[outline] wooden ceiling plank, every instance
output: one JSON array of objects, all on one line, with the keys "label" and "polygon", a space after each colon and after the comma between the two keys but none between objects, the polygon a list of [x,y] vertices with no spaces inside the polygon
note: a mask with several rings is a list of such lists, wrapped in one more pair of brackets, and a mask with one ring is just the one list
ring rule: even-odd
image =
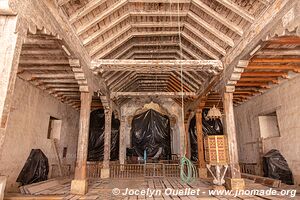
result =
[{"label": "wooden ceiling plank", "polygon": [[197,29],[191,25],[186,23],[185,23],[184,27],[187,28],[187,29],[198,37],[205,42],[210,46],[220,53],[220,54],[225,55],[226,53],[225,49],[224,49],[221,47],[216,43],[212,40],[206,36]]},{"label": "wooden ceiling plank", "polygon": [[218,2],[234,12],[239,15],[246,20],[251,23],[255,22],[254,21],[254,16],[253,16],[248,12],[238,5],[230,0],[217,0],[217,2]]},{"label": "wooden ceiling plank", "polygon": [[228,44],[229,46],[233,47],[234,45],[234,41],[229,37],[220,31],[216,29],[216,28],[209,24],[193,12],[189,12],[188,15],[191,19],[197,23],[208,31],[210,32],[218,38]]},{"label": "wooden ceiling plank", "polygon": [[89,53],[92,57],[93,56],[103,49],[104,48],[110,44],[123,34],[127,32],[131,29],[131,25],[127,25],[126,27],[122,28],[122,30],[116,34],[115,35],[111,35],[111,37],[106,39],[105,42],[104,42],[99,46],[97,45],[89,51]]},{"label": "wooden ceiling plank", "polygon": [[76,10],[76,12],[72,13],[72,14],[69,19],[69,21],[71,24],[75,23],[75,22],[83,17],[88,14],[96,8],[106,2],[106,0],[92,0],[90,1],[85,5],[81,8]]},{"label": "wooden ceiling plank", "polygon": [[243,72],[241,75],[241,77],[278,77],[287,78],[288,76],[287,72],[261,72],[255,71],[257,72]]},{"label": "wooden ceiling plank", "polygon": [[114,13],[114,12],[122,7],[127,4],[127,0],[121,0],[112,5],[102,12],[101,13],[100,15],[96,16],[91,20],[87,23],[82,26],[77,30],[77,34],[80,35],[82,34],[104,19],[110,15]]},{"label": "wooden ceiling plank", "polygon": [[183,32],[180,34],[192,44],[196,46],[198,49],[209,57],[217,60],[218,58],[219,60],[219,57],[210,51],[205,47],[197,41],[191,37],[191,36],[184,32]]},{"label": "wooden ceiling plank", "polygon": [[109,54],[111,52],[119,47],[123,44],[130,40],[131,38],[141,36],[147,37],[154,36],[167,36],[178,35],[178,32],[176,31],[171,31],[165,32],[161,31],[158,31],[154,32],[137,32],[129,34],[128,36],[123,39],[112,45],[107,49],[100,54],[98,56],[98,54],[93,57],[93,59],[97,59],[102,58]]},{"label": "wooden ceiling plank", "polygon": [[300,58],[255,58],[251,59],[250,65],[252,63],[300,63]]},{"label": "wooden ceiling plank", "polygon": [[215,11],[200,0],[192,0],[192,3],[198,7],[199,8],[200,8],[205,12],[218,21],[233,31],[240,36],[244,35],[243,34],[243,30],[240,27],[233,23],[229,20],[221,15],[217,12]]},{"label": "wooden ceiling plank", "polygon": [[109,30],[116,26],[122,22],[130,18],[130,13],[129,13],[124,15],[120,17],[119,17],[114,21],[113,21],[107,25],[106,26],[102,26],[101,29],[98,30],[91,34],[90,36],[83,40],[84,47],[88,45],[105,33]]}]

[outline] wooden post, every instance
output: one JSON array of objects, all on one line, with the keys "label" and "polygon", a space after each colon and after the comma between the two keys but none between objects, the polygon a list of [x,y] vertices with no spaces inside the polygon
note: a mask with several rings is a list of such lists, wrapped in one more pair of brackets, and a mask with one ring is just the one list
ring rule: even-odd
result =
[{"label": "wooden post", "polygon": [[78,143],[77,152],[77,156],[75,172],[75,177],[71,184],[71,193],[74,194],[82,194],[82,195],[86,193],[88,188],[88,185],[86,177],[86,165],[87,161],[88,143],[89,128],[90,114],[92,97],[90,93],[86,92],[82,92],[81,95],[81,102],[80,115],[79,128]]},{"label": "wooden post", "polygon": [[196,122],[197,138],[198,154],[199,172],[199,177],[202,178],[207,178],[207,171],[206,164],[204,156],[203,138],[202,120],[202,109],[198,109],[196,113]]},{"label": "wooden post", "polygon": [[241,174],[239,165],[238,152],[237,143],[236,132],[234,116],[233,105],[233,93],[231,92],[225,92],[223,96],[223,105],[225,117],[224,120],[225,134],[227,135],[228,143],[228,148],[230,172],[230,179],[226,180],[228,188],[229,189],[243,189],[244,187],[244,182],[242,178],[241,180]]},{"label": "wooden post", "polygon": [[120,137],[119,148],[120,146],[119,151],[119,158],[120,164],[125,164],[126,155],[126,151],[125,134],[125,117],[123,116],[121,116],[120,123]]},{"label": "wooden post", "polygon": [[105,127],[104,144],[104,152],[103,167],[101,170],[101,178],[108,178],[110,177],[109,170],[110,155],[111,143],[111,128],[112,112],[111,108],[107,108],[106,110],[105,108]]}]

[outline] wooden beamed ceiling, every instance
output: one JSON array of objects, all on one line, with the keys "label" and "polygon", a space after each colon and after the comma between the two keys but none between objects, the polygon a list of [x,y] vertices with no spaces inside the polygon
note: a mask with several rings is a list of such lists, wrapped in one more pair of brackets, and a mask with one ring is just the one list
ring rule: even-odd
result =
[{"label": "wooden beamed ceiling", "polygon": [[[234,100],[235,104],[239,104],[248,100],[252,97],[263,93],[269,89],[275,86],[281,82],[292,77],[295,73],[300,73],[300,55],[299,51],[300,45],[300,37],[290,36],[285,36],[283,37],[274,38],[266,42],[266,45],[257,52],[255,54],[250,61],[248,65],[241,74],[241,78],[237,81],[234,94]],[[267,54],[264,52],[268,52]]]},{"label": "wooden beamed ceiling", "polygon": [[[69,53],[66,49],[66,45],[63,40],[43,29],[33,33],[28,32],[22,46],[18,69],[18,77],[29,82],[38,88],[45,91],[62,102],[68,104],[76,109],[80,109],[80,91],[86,90],[87,82],[81,69],[79,60],[71,59]],[[103,106],[100,101],[93,99],[92,108],[99,108]]]},{"label": "wooden beamed ceiling", "polygon": [[[57,0],[58,4],[65,14],[89,54],[93,60],[104,59],[126,59],[139,61],[154,60],[220,60],[234,47],[238,44],[247,30],[255,20],[271,3],[267,0],[171,0]],[[171,70],[155,70],[151,73],[147,70],[137,70],[140,66],[124,69],[115,66],[114,70],[103,69],[98,71],[107,84],[110,92],[148,92],[152,91],[163,92],[181,92],[181,78],[184,92],[194,92],[199,95],[204,88],[220,70],[207,71],[202,68],[192,67],[184,68],[182,76],[178,68]],[[186,97],[185,102],[192,101],[194,97]]]}]

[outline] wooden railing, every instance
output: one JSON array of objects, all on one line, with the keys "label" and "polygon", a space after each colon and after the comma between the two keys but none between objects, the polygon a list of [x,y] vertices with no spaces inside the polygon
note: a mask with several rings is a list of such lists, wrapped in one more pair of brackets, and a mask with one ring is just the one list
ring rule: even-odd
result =
[{"label": "wooden railing", "polygon": [[144,176],[144,165],[140,164],[126,164],[124,165],[111,165],[110,168],[110,178],[124,178],[122,179],[131,178],[139,178]]},{"label": "wooden railing", "polygon": [[100,178],[101,176],[101,174],[102,162],[87,162],[87,177],[90,178]]},{"label": "wooden railing", "polygon": [[[152,163],[147,163],[146,165],[144,164],[123,164],[125,165],[117,164],[111,164],[110,167],[110,178],[115,178],[126,179],[135,178],[156,177],[180,177],[180,165],[178,164],[153,163]],[[101,177],[101,173],[102,163],[96,162],[88,162],[87,165],[87,174],[88,178],[99,178]]]}]

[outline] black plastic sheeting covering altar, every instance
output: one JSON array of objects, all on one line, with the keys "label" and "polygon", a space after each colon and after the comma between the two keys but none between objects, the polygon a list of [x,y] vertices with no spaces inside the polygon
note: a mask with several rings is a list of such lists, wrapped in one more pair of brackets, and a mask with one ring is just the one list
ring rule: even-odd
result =
[{"label": "black plastic sheeting covering altar", "polygon": [[32,149],[29,156],[26,161],[24,166],[21,171],[16,181],[17,182],[21,183],[21,185],[25,185],[39,182],[47,180],[49,171],[49,166],[48,159],[43,152],[39,149]]},{"label": "black plastic sheeting covering altar", "polygon": [[269,177],[275,179],[281,180],[282,182],[287,184],[292,185],[294,184],[292,172],[291,171],[286,160],[285,159],[279,151],[275,149],[272,149],[263,156],[263,169],[264,175],[265,177]]},{"label": "black plastic sheeting covering altar", "polygon": [[[223,135],[223,127],[222,123],[220,119],[213,119],[215,120],[206,119],[207,114],[209,110],[210,109],[203,109],[202,114],[202,124],[203,136],[210,135]],[[191,151],[191,160],[194,161],[198,161],[198,149],[197,138],[196,121],[196,117],[194,116],[191,120],[189,126],[189,132]]]},{"label": "black plastic sheeting covering altar", "polygon": [[159,159],[167,160],[171,158],[171,146],[170,125],[170,121],[168,116],[160,114],[160,113],[154,110],[150,109],[145,112],[135,116],[132,121],[132,127],[131,131],[132,141],[132,146],[135,151],[139,157],[144,157],[144,149],[147,153],[147,157],[155,157],[160,153]]},{"label": "black plastic sheeting covering altar", "polygon": [[[88,161],[103,161],[104,153],[104,137],[105,121],[105,117],[104,110],[103,109],[99,109],[91,112],[90,117],[89,139],[88,148]],[[120,122],[119,120],[115,118],[114,113],[112,116],[111,140],[111,144],[110,161],[114,161],[119,159],[119,132]]]}]

